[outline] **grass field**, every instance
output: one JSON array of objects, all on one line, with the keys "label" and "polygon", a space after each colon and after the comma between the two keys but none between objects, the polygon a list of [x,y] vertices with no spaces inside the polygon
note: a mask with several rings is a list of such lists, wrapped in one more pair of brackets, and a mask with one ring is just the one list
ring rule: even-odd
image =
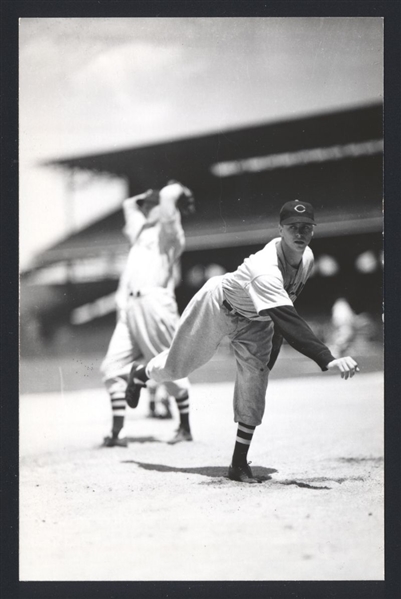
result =
[{"label": "grass field", "polygon": [[[128,410],[127,429],[130,441],[129,448],[99,449],[99,444],[110,427],[110,409],[106,392],[99,384],[74,390],[59,370],[58,391],[21,394],[20,403],[20,579],[25,581],[112,580],[142,581],[168,580],[383,580],[383,377],[378,365],[381,357],[364,361],[365,370],[349,381],[318,371],[314,364],[292,363],[294,373],[298,369],[307,375],[283,379],[278,369],[270,382],[264,423],[256,430],[249,457],[255,470],[265,481],[252,486],[231,482],[226,476],[236,432],[232,414],[232,382],[217,380],[224,366],[217,360],[193,379],[191,421],[195,441],[170,447],[166,442],[172,435],[177,421],[147,420],[147,400],[143,398],[137,410]],[[230,377],[232,365],[226,365],[226,379]],[[285,355],[281,367],[285,369]]]}]

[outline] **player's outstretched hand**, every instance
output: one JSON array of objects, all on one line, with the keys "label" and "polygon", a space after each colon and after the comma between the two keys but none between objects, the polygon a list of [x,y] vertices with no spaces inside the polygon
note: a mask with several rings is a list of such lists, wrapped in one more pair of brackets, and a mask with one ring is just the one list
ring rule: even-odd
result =
[{"label": "player's outstretched hand", "polygon": [[330,362],[327,366],[328,370],[333,370],[337,369],[341,374],[341,378],[347,379],[354,376],[355,372],[359,372],[358,364],[352,357],[348,356],[346,357],[342,357],[334,360]]}]

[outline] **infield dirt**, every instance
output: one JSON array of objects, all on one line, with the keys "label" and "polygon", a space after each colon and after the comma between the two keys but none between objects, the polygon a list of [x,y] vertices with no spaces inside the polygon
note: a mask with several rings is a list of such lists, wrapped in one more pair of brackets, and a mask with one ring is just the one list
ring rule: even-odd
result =
[{"label": "infield dirt", "polygon": [[171,446],[166,443],[173,433],[178,419],[167,421],[146,419],[147,400],[142,398],[138,410],[128,410],[127,430],[130,441],[129,448],[98,448],[103,436],[109,431],[110,409],[106,393],[102,388],[82,391],[21,395],[20,413],[20,581],[112,580],[143,581],[161,580],[383,580],[383,375],[379,372],[361,374],[348,381],[326,374],[270,382],[264,422],[256,431],[249,456],[253,470],[266,480],[257,486],[231,482],[226,476],[236,432],[232,414],[232,383],[194,383],[191,418],[194,441]]}]

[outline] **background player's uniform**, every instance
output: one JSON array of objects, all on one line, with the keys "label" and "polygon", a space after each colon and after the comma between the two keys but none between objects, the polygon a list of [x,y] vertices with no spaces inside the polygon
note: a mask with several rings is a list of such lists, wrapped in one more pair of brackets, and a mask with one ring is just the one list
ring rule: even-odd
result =
[{"label": "background player's uniform", "polygon": [[[251,256],[234,272],[210,279],[193,298],[184,311],[171,348],[152,359],[145,370],[154,381],[161,382],[186,376],[211,358],[223,337],[227,335],[233,347],[237,363],[237,372],[234,393],[234,411],[235,421],[254,426],[260,424],[263,417],[268,376],[278,353],[280,342],[274,343],[275,325],[270,311],[282,307],[291,307],[307,281],[313,266],[313,253],[307,247],[298,268],[291,267],[285,259],[281,246],[281,238],[276,238],[255,254]],[[324,369],[333,357],[326,347],[314,338],[315,345],[306,347],[304,353],[313,359]]]},{"label": "background player's uniform", "polygon": [[[129,373],[133,362],[138,359],[147,362],[153,357],[170,346],[179,317],[174,291],[174,270],[176,263],[184,248],[185,238],[179,211],[174,207],[159,202],[157,218],[146,218],[137,205],[137,197],[126,200],[123,205],[126,222],[125,231],[130,240],[131,246],[127,261],[116,296],[118,311],[117,323],[101,368],[103,379],[110,396],[113,416],[124,416],[126,407],[125,394]],[[167,382],[165,386],[169,394],[176,398],[188,397],[189,381],[186,379]]]}]

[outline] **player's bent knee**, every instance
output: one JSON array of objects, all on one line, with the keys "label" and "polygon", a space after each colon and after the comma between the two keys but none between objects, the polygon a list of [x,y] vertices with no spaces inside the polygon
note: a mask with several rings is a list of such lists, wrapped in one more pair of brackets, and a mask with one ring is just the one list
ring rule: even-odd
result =
[{"label": "player's bent knee", "polygon": [[177,381],[186,377],[186,374],[179,370],[179,368],[165,368],[164,370],[163,377],[165,381]]}]

